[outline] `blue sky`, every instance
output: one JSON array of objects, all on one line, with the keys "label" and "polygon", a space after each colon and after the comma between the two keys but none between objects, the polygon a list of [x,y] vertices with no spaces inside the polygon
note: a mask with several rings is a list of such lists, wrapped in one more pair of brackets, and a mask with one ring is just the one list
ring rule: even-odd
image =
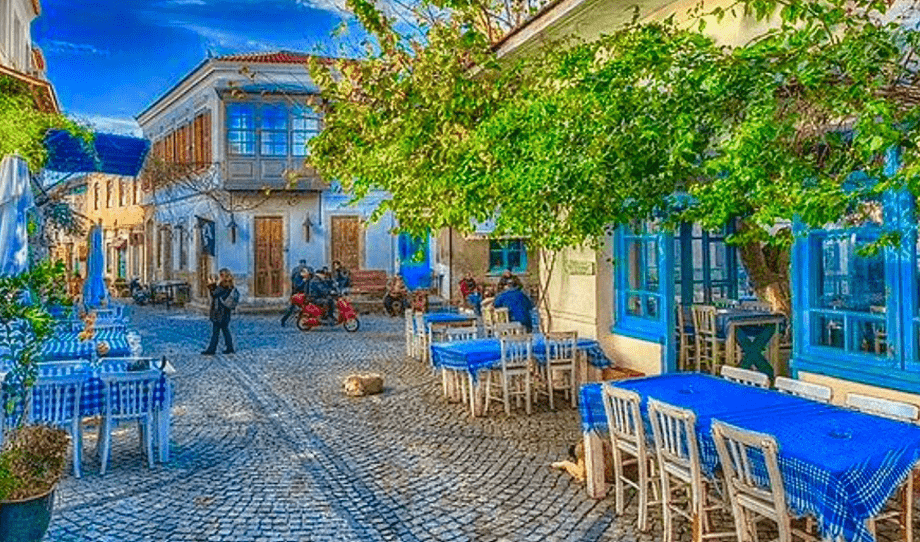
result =
[{"label": "blue sky", "polygon": [[137,129],[133,117],[209,55],[285,49],[310,52],[335,51],[330,32],[346,18],[343,0],[42,0],[42,15],[32,23],[32,39],[46,54],[49,78],[55,86],[62,109],[72,117],[88,121],[101,131],[131,133]]}]

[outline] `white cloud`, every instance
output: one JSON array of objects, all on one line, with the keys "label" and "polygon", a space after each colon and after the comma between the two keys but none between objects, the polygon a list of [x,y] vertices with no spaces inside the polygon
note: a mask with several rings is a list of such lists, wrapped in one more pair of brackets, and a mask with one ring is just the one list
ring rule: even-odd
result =
[{"label": "white cloud", "polygon": [[128,118],[121,118],[83,113],[71,112],[69,116],[79,122],[89,125],[94,131],[128,136],[141,137],[142,133],[139,125],[134,119]]},{"label": "white cloud", "polygon": [[107,56],[110,54],[108,50],[99,49],[89,44],[80,44],[57,40],[49,40],[42,43],[44,49],[51,52],[66,53],[82,55],[92,55]]},{"label": "white cloud", "polygon": [[307,7],[331,12],[340,15],[350,15],[350,11],[346,8],[346,0],[295,0],[296,4]]},{"label": "white cloud", "polygon": [[198,24],[174,20],[164,24],[167,26],[182,29],[193,33],[199,36],[207,49],[221,49],[237,51],[241,50],[252,51],[264,51],[275,50],[284,48],[266,42],[249,39],[237,33],[224,31],[219,30]]}]

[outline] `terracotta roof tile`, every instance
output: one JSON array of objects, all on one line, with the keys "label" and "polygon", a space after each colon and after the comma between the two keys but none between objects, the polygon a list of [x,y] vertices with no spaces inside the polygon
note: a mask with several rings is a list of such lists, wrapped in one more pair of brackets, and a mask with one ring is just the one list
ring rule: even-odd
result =
[{"label": "terracotta roof tile", "polygon": [[244,53],[226,55],[215,57],[214,60],[223,61],[244,62],[277,64],[304,63],[316,56],[304,53],[288,51],[276,51],[272,52]]}]

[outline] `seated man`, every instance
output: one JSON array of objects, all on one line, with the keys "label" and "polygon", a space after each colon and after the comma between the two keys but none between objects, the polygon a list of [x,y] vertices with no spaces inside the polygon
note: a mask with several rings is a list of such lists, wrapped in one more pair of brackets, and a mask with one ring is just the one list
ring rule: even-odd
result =
[{"label": "seated man", "polygon": [[496,296],[493,306],[497,308],[507,307],[510,321],[520,322],[524,327],[528,333],[532,332],[532,319],[531,312],[533,308],[533,304],[529,297],[522,290],[518,285],[513,285]]},{"label": "seated man", "polygon": [[350,277],[350,273],[347,268],[344,267],[339,260],[334,260],[332,267],[333,279],[336,283],[339,290],[343,291],[350,286],[351,282]]},{"label": "seated man", "polygon": [[323,275],[322,270],[316,272],[314,279],[309,282],[309,296],[313,298],[313,302],[319,307],[324,309],[324,318],[334,318],[334,306],[332,296],[333,289],[328,278]]},{"label": "seated man", "polygon": [[[312,270],[308,267],[302,267],[298,273],[297,280],[292,280],[292,296],[298,293],[302,293],[306,295],[310,295],[310,284],[312,280]],[[296,313],[299,307],[291,302],[287,311],[281,319],[281,326],[284,327],[288,319]]]},{"label": "seated man", "polygon": [[406,305],[406,297],[408,292],[401,276],[397,275],[388,281],[387,288],[383,301],[386,312],[391,316],[400,316]]}]

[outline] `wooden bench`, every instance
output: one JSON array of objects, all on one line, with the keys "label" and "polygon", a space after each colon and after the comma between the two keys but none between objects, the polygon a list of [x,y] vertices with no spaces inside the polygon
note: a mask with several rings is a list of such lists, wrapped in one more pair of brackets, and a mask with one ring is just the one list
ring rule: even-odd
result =
[{"label": "wooden bench", "polygon": [[379,294],[381,297],[386,291],[388,277],[385,270],[353,270],[351,273],[351,282],[350,291],[354,294]]}]

